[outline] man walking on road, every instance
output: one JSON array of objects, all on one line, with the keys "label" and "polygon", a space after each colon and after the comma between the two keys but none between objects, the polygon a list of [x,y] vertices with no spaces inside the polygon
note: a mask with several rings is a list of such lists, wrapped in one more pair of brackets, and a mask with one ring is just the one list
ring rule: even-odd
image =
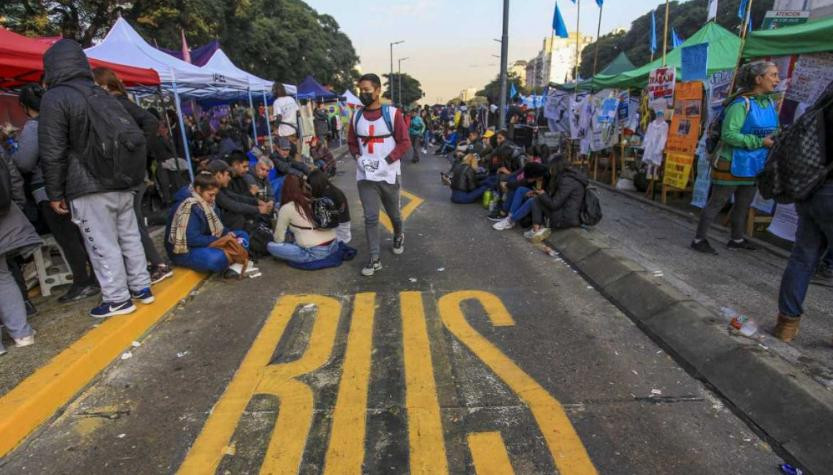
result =
[{"label": "man walking on road", "polygon": [[404,235],[400,211],[401,159],[407,152],[411,146],[408,129],[405,124],[401,110],[381,103],[381,80],[376,74],[366,74],[359,79],[358,85],[360,92],[359,97],[364,107],[357,110],[351,124],[348,139],[348,144],[351,155],[357,160],[357,186],[364,213],[366,232],[370,257],[368,263],[362,270],[363,275],[370,276],[381,270],[379,224],[380,201],[393,225],[393,253],[398,255],[404,253]]}]

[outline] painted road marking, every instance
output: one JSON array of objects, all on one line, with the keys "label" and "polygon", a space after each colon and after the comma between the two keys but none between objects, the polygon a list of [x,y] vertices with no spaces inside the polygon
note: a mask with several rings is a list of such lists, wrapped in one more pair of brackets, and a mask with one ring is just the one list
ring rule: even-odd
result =
[{"label": "painted road marking", "polygon": [[[401,188],[400,194],[409,199],[408,203],[401,209],[400,213],[402,221],[405,222],[409,217],[420,205],[424,203],[423,199]],[[380,214],[380,223],[391,233],[393,233],[393,225],[388,215],[383,210]]]},{"label": "painted road marking", "polygon": [[28,435],[51,417],[115,359],[135,340],[139,339],[182,299],[186,297],[206,276],[186,269],[177,268],[173,277],[166,280],[154,287],[155,303],[151,305],[140,305],[137,311],[130,315],[108,319],[87,333],[24,380],[0,399],[0,457],[4,456],[18,445]]},{"label": "painted road marking", "polygon": [[332,427],[324,465],[326,474],[361,474],[365,453],[366,413],[369,381],[371,369],[374,318],[375,314],[375,293],[359,293],[355,298],[337,400],[334,411]]},{"label": "painted road marking", "polygon": [[447,460],[429,340],[421,292],[401,292],[400,298],[403,332],[403,352],[406,388],[406,409],[408,417],[408,425],[410,456],[410,474],[441,474],[448,473]]},{"label": "painted road marking", "polygon": [[477,475],[509,475],[514,474],[503,439],[500,432],[489,432],[471,433],[467,435],[467,440]]},{"label": "painted road marking", "polygon": [[[179,470],[183,474],[214,473],[225,455],[234,454],[232,438],[243,412],[254,396],[261,394],[275,395],[280,402],[276,423],[268,440],[268,448],[259,473],[299,473],[311,429],[315,398],[314,390],[296,378],[316,371],[330,360],[339,324],[341,304],[334,298],[317,295],[289,295],[280,298],[232,380],[214,408]],[[500,378],[530,410],[544,438],[555,466],[561,474],[595,474],[596,470],[560,403],[494,345],[476,331],[467,321],[460,305],[466,301],[479,301],[493,326],[511,327],[516,323],[498,297],[483,291],[461,291],[444,295],[437,303],[441,320],[448,331]],[[449,470],[423,298],[421,292],[407,291],[399,294],[402,322],[406,409],[411,474],[447,475]],[[325,457],[324,472],[330,474],[361,474],[366,453],[366,426],[368,394],[372,364],[375,293],[362,293],[355,296],[346,349]],[[477,474],[512,474],[513,468],[502,435],[497,431],[468,433],[466,439]],[[298,309],[298,318],[315,318],[305,352],[296,361],[271,364],[272,356]]]},{"label": "painted road marking", "polygon": [[[183,474],[215,473],[224,454],[229,452],[230,440],[248,403],[255,394],[274,394],[280,398],[280,410],[260,473],[297,473],[311,424],[313,397],[311,388],[293,378],[321,367],[330,356],[341,311],[341,304],[335,299],[318,295],[291,295],[280,298],[230,383],[213,410],[179,470]],[[271,365],[272,356],[296,310],[311,304],[316,306],[315,320],[306,352],[297,360],[286,363]]]},{"label": "painted road marking", "polygon": [[468,323],[461,309],[461,303],[468,300],[474,300],[480,302],[493,326],[513,326],[514,321],[502,302],[493,294],[480,291],[459,291],[441,297],[438,304],[441,319],[448,330],[486,364],[527,406],[531,411],[546,441],[560,474],[595,474],[596,470],[579,438],[560,403],[493,344],[481,335]]}]

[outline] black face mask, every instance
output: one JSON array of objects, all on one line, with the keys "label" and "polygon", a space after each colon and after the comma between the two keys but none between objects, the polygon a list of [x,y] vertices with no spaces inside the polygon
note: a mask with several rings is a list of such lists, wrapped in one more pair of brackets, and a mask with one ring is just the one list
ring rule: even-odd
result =
[{"label": "black face mask", "polygon": [[365,107],[369,106],[374,103],[373,93],[371,92],[360,92],[359,97],[359,98],[361,102]]}]

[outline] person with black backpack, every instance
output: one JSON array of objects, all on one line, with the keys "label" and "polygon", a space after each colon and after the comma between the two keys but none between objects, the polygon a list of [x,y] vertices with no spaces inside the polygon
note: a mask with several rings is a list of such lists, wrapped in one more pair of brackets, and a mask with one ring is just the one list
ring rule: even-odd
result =
[{"label": "person with black backpack", "polygon": [[774,143],[773,136],[779,126],[777,105],[771,95],[779,83],[779,71],[773,62],[757,61],[743,66],[738,73],[737,81],[741,90],[727,107],[723,115],[720,142],[711,172],[713,186],[710,199],[701,213],[696,233],[690,247],[696,251],[708,254],[718,254],[707,240],[707,233],[714,220],[733,195],[734,201],[731,216],[731,237],[727,245],[728,249],[756,250],[755,246],[744,237],[749,208],[756,195],[755,178],[764,168],[769,149]]},{"label": "person with black backpack", "polygon": [[102,303],[90,311],[90,317],[101,318],[131,313],[136,310],[133,299],[148,304],[154,301],[150,286],[150,277],[134,210],[132,189],[142,183],[145,175],[146,141],[142,131],[117,99],[96,85],[86,57],[80,45],[73,40],[63,39],[54,44],[44,55],[44,67],[47,90],[42,99],[38,135],[47,197],[53,210],[62,216],[72,212],[72,218],[81,231],[92,265],[101,287]]},{"label": "person with black backpack", "polygon": [[[813,142],[817,143],[821,157],[813,157],[819,159],[816,177],[807,176],[811,181],[816,183],[807,196],[795,201],[798,223],[794,246],[780,283],[777,323],[773,332],[776,337],[787,342],[792,341],[798,333],[801,316],[804,312],[803,303],[811,280],[819,267],[819,263],[826,252],[830,253],[833,248],[833,82],[831,82],[814,107],[805,112],[806,119],[820,120],[822,124],[814,131],[817,135],[810,140],[799,140],[806,144]],[[790,155],[790,162],[803,156],[809,161],[808,155],[813,152],[806,148]],[[791,140],[790,134],[805,132],[800,129],[793,130],[789,127],[778,140]],[[816,113],[815,117],[807,116]],[[798,168],[796,163],[792,168]]]},{"label": "person with black backpack", "polygon": [[544,217],[549,218],[551,229],[562,229],[581,226],[582,222],[581,218],[586,192],[589,182],[588,178],[582,173],[571,168],[568,162],[563,156],[559,155],[552,158],[549,171],[550,177],[549,185],[546,193],[538,194],[534,199],[532,205],[532,229],[525,234],[526,238],[536,242],[546,239],[550,234],[550,230],[544,226]]}]

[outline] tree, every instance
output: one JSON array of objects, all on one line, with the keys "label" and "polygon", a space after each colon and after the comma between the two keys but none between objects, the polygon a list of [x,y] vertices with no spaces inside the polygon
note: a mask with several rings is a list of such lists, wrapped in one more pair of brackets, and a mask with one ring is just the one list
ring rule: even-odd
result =
[{"label": "tree", "polygon": [[[498,104],[500,95],[500,77],[499,76],[489,83],[481,90],[476,92],[476,96],[484,96],[493,104]],[[529,91],[521,82],[520,78],[515,74],[509,71],[507,79],[507,102],[511,101],[508,95],[512,88],[513,83],[519,94],[527,95]]]},{"label": "tree", "polygon": [[306,75],[313,75],[319,82],[331,85],[340,91],[353,85],[358,76],[355,69],[359,59],[349,38],[342,32],[333,16],[319,14],[301,0],[146,0],[123,1],[101,0],[67,0],[49,1],[27,0],[3,0],[0,4],[0,17],[7,28],[29,36],[60,35],[77,40],[86,47],[102,37],[120,14],[131,23],[144,38],[152,44],[173,49],[180,49],[180,29],[184,30],[190,45],[200,45],[217,38],[228,55],[240,68],[265,78],[286,83],[299,83]]},{"label": "tree", "polygon": [[[615,33],[601,36],[598,40],[599,50],[597,72],[601,70],[623,50],[635,65],[639,66],[649,63],[651,56],[650,47],[651,25],[651,16],[650,11],[632,22],[630,30],[625,33]],[[698,31],[704,25],[707,15],[707,0],[683,2],[671,1],[669,7],[668,47],[670,52],[671,46],[670,35],[672,26],[681,37],[687,38]],[[741,0],[721,0],[718,4],[717,23],[730,31],[739,34],[741,21],[736,14]],[[591,43],[584,48],[581,54],[580,75],[585,78],[591,77],[593,72],[593,58],[595,50],[595,43]],[[662,54],[663,36],[665,16],[665,6],[659,6],[656,10],[657,50],[654,59],[660,58]],[[771,7],[771,2],[753,2],[751,21],[756,28],[760,25],[766,12]]]},{"label": "tree", "polygon": [[[406,73],[401,73],[401,97],[400,99],[399,77],[399,73],[394,73],[392,77],[392,83],[395,90],[394,97],[398,104],[411,105],[425,96],[425,94],[421,88],[421,83]],[[390,94],[391,74],[384,74],[384,88],[383,97],[389,99],[391,98]]]}]

